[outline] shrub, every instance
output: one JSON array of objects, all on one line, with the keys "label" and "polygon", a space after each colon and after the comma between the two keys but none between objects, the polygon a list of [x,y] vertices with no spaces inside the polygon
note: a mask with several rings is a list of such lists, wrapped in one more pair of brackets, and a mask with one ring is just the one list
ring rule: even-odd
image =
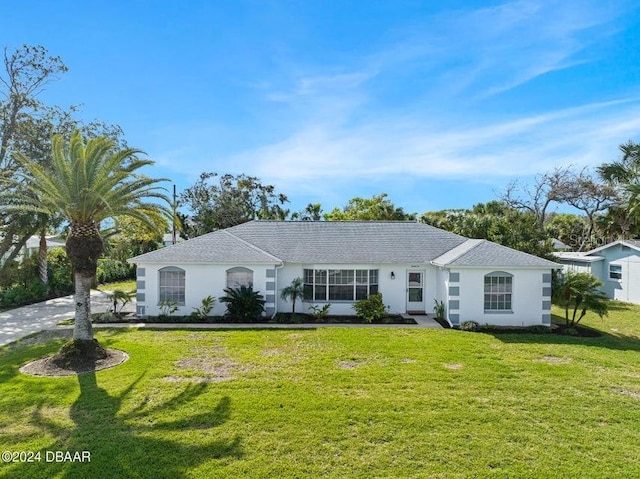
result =
[{"label": "shrub", "polygon": [[2,292],[0,299],[0,305],[7,307],[24,305],[44,300],[47,296],[47,287],[38,280],[34,280],[26,286],[22,284],[16,284]]},{"label": "shrub", "polygon": [[437,299],[433,299],[435,304],[433,310],[436,318],[441,320],[444,319],[445,315],[445,305],[443,301],[438,301]]},{"label": "shrub", "polygon": [[63,248],[53,248],[47,252],[48,270],[48,282],[49,290],[53,295],[58,296],[72,293],[74,289],[72,267]]},{"label": "shrub", "polygon": [[381,293],[371,294],[367,299],[358,301],[352,306],[358,316],[369,323],[380,320],[386,316],[388,307],[384,305],[382,295]]},{"label": "shrub", "polygon": [[201,300],[201,306],[196,308],[196,307],[193,308],[194,310],[191,315],[199,319],[204,319],[209,315],[213,308],[216,301],[216,298],[211,295],[209,295]]},{"label": "shrub", "polygon": [[178,310],[178,303],[175,301],[163,301],[158,304],[160,305],[159,306],[161,311],[161,316],[169,318]]},{"label": "shrub", "polygon": [[309,308],[311,310],[311,314],[315,320],[325,320],[328,316],[331,305],[329,302],[320,307],[317,305],[310,305]]},{"label": "shrub", "polygon": [[258,291],[253,291],[252,287],[242,286],[239,288],[230,288],[224,289],[226,296],[220,298],[220,301],[227,304],[227,308],[226,317],[233,321],[246,322],[255,322],[259,321],[264,310],[265,299]]},{"label": "shrub", "polygon": [[480,326],[478,322],[474,321],[465,321],[460,325],[460,329],[464,331],[467,331],[476,332],[480,330]]},{"label": "shrub", "polygon": [[542,325],[533,325],[535,326],[530,326],[527,330],[532,333],[535,334],[550,334],[552,329],[548,326]]},{"label": "shrub", "polygon": [[113,282],[135,278],[135,266],[116,260],[109,258],[103,258],[98,260],[98,266],[96,276],[97,282],[101,284],[106,283]]}]

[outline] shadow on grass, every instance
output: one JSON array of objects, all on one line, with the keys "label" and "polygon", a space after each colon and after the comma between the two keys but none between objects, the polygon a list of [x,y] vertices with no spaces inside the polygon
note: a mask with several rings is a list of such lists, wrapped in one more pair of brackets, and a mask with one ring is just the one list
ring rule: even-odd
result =
[{"label": "shadow on grass", "polygon": [[[57,439],[43,450],[40,464],[15,464],[9,477],[114,478],[189,478],[189,471],[212,459],[227,458],[239,458],[243,455],[240,437],[222,438],[214,429],[228,420],[232,404],[228,397],[223,397],[204,412],[185,417],[183,412],[190,404],[209,389],[207,384],[190,384],[172,398],[159,403],[152,400],[142,401],[132,410],[126,412],[122,411],[123,402],[136,388],[141,379],[141,375],[119,394],[111,395],[97,384],[95,372],[77,375],[81,394],[69,409],[69,416],[74,424],[73,428],[64,427],[47,418],[45,402],[41,402],[33,413],[31,423]],[[77,452],[77,462],[45,462],[45,451],[67,451],[73,454]],[[86,460],[87,456],[83,451],[90,453],[90,462]]]},{"label": "shadow on grass", "polygon": [[[515,334],[509,333],[489,333],[497,339],[503,342],[508,343],[545,344],[565,344],[590,346],[610,349],[614,350],[635,351],[640,351],[640,338],[636,336],[631,336],[620,333],[613,334],[596,329],[580,324],[581,328],[588,330],[599,336],[595,337],[574,336],[562,334],[535,334],[519,333]],[[565,318],[558,315],[552,314],[552,322],[555,324],[565,324]]]}]

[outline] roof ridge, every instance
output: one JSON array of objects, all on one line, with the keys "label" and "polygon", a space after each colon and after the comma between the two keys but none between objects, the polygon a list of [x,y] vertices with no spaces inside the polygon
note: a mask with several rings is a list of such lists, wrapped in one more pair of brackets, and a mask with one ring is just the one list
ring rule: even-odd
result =
[{"label": "roof ridge", "polygon": [[245,240],[230,232],[226,229],[219,230],[219,231],[237,240],[243,244],[258,252],[266,255],[280,262],[283,262],[283,260],[272,254]]},{"label": "roof ridge", "polygon": [[456,260],[465,254],[469,252],[474,249],[483,242],[488,240],[483,239],[479,239],[465,238],[465,241],[447,251],[438,257],[433,260],[432,263],[436,263],[444,257],[450,254],[451,258],[447,257],[446,264],[450,263]]}]

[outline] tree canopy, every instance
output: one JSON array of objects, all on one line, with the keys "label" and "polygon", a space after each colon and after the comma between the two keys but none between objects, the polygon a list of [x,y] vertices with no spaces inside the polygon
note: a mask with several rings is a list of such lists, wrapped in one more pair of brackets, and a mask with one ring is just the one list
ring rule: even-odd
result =
[{"label": "tree canopy", "polygon": [[[229,174],[219,175],[215,173],[202,173],[196,183],[184,191],[180,196],[181,204],[187,207],[192,213],[190,221],[184,220],[183,225],[187,236],[192,237],[216,230],[231,227],[255,219],[274,219],[285,220],[290,211],[283,208],[288,201],[287,195],[277,193],[274,185],[264,185],[259,178],[243,174],[235,175]],[[211,182],[216,178],[218,183]]]},{"label": "tree canopy", "polygon": [[341,209],[336,207],[331,211],[324,214],[324,219],[328,221],[389,221],[396,220],[403,221],[416,219],[416,213],[407,213],[400,207],[395,206],[388,198],[386,192],[369,198],[355,197],[349,200],[348,204]]}]

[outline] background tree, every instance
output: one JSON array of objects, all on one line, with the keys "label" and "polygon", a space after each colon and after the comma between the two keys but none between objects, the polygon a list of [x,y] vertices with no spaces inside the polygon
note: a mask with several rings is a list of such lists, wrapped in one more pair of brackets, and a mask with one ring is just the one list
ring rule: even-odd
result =
[{"label": "background tree", "polygon": [[471,210],[446,210],[434,212],[426,212],[421,217],[422,222],[469,238],[486,239],[522,251],[544,257],[548,257],[553,248],[547,235],[539,230],[536,216],[530,212],[523,212],[500,201],[476,204]]},{"label": "background tree", "polygon": [[386,192],[369,198],[364,198],[356,197],[349,200],[348,204],[341,209],[336,207],[330,212],[324,214],[324,219],[328,221],[390,221],[394,220],[405,221],[415,221],[417,215],[414,213],[405,213],[403,208],[395,206],[388,198]]},{"label": "background tree", "polygon": [[511,181],[498,199],[512,208],[528,212],[534,215],[539,231],[543,231],[549,210],[552,204],[562,202],[564,197],[563,194],[574,177],[571,167],[557,167],[552,172],[536,174],[532,185],[523,185],[517,180]]},{"label": "background tree", "polygon": [[588,222],[585,217],[576,214],[568,213],[554,213],[548,216],[548,220],[545,226],[545,230],[550,238],[555,238],[561,241],[572,249],[578,249],[588,233]]},{"label": "background tree", "polygon": [[638,212],[640,175],[640,145],[630,141],[619,147],[622,154],[621,159],[608,163],[604,163],[596,170],[600,178],[611,185],[618,194],[614,205],[610,206],[605,216],[601,221],[601,226],[608,236],[624,239],[637,236],[640,232],[640,225]]},{"label": "background tree", "polygon": [[321,221],[323,213],[322,207],[320,203],[309,203],[302,211],[296,212],[291,215],[291,220],[308,221]]},{"label": "background tree", "polygon": [[[287,195],[275,192],[275,186],[262,184],[259,178],[243,174],[237,175],[226,174],[221,176],[215,173],[202,173],[198,181],[192,186],[186,189],[180,196],[181,204],[189,208],[192,214],[190,218],[182,218],[186,236],[193,237],[219,229],[223,229],[256,219],[273,219],[284,220],[289,214],[289,210],[282,208],[288,201]],[[217,178],[217,184],[210,181]]]},{"label": "background tree", "polygon": [[565,188],[561,195],[563,201],[584,213],[587,220],[587,230],[582,242],[577,249],[580,251],[588,250],[593,243],[598,243],[597,239],[594,235],[598,215],[604,212],[616,204],[618,196],[616,190],[611,184],[601,181],[590,173],[587,169],[583,169],[580,173],[575,174]]},{"label": "background tree", "polygon": [[[45,163],[51,158],[51,136],[56,133],[68,136],[74,129],[79,129],[87,136],[107,135],[123,144],[121,128],[96,122],[86,124],[73,118],[78,108],[72,105],[67,110],[45,104],[39,100],[39,95],[49,83],[59,78],[68,69],[59,57],[49,55],[45,47],[25,45],[11,52],[4,48],[4,68],[0,73],[0,170],[6,178],[17,175],[22,165],[13,158],[13,152],[18,151],[35,161]],[[6,274],[6,270],[32,235],[39,234],[41,243],[39,268],[41,281],[46,283],[46,235],[61,222],[59,217],[20,211],[5,214],[0,220],[0,258],[4,258],[0,265],[0,275]],[[0,198],[13,196],[21,186],[17,181],[0,192]]]},{"label": "background tree", "polygon": [[142,151],[128,148],[119,150],[113,141],[105,137],[92,138],[85,143],[80,132],[75,131],[67,144],[60,134],[53,138],[53,155],[51,163],[43,164],[15,152],[14,157],[21,167],[16,178],[4,178],[4,185],[11,185],[16,182],[21,184],[20,194],[12,198],[3,205],[3,211],[26,211],[51,215],[59,213],[71,225],[66,243],[66,253],[72,265],[75,282],[75,301],[76,305],[73,355],[85,359],[100,353],[99,345],[94,341],[91,323],[90,287],[97,270],[97,262],[103,251],[103,242],[99,230],[100,223],[109,218],[130,216],[150,226],[160,224],[172,214],[166,206],[146,200],[153,198],[169,203],[169,199],[161,192],[156,180],[137,173],[139,169],[154,162],[136,157]]}]

